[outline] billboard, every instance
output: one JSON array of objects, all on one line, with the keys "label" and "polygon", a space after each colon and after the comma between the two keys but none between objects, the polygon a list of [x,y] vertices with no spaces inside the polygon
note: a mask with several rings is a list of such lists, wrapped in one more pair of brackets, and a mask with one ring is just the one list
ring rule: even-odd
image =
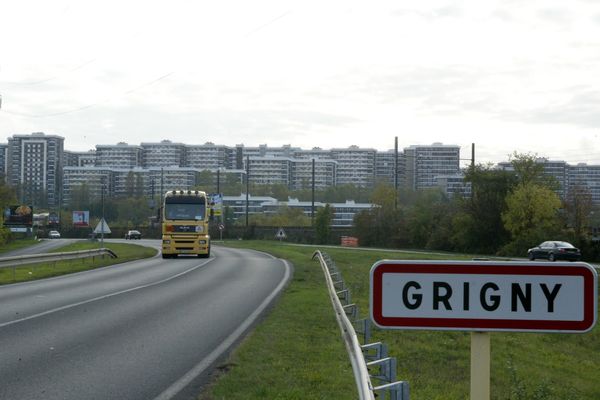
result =
[{"label": "billboard", "polygon": [[74,227],[89,227],[89,211],[73,211],[72,218]]},{"label": "billboard", "polygon": [[14,225],[27,226],[31,227],[33,224],[33,207],[26,205],[13,205],[5,208],[3,212],[4,220],[4,225]]},{"label": "billboard", "polygon": [[220,217],[222,215],[223,205],[223,195],[219,193],[211,193],[206,196],[208,196],[209,206],[213,209],[214,213],[213,215],[216,217]]}]

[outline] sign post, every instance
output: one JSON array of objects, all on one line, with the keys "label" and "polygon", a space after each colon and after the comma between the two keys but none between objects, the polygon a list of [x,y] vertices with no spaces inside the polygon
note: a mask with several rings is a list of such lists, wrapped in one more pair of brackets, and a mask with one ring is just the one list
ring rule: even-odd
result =
[{"label": "sign post", "polygon": [[381,329],[422,329],[471,331],[471,400],[486,400],[490,398],[490,331],[577,333],[589,332],[596,324],[597,308],[597,271],[586,263],[514,262],[470,261],[412,261],[382,260],[372,266],[370,276],[370,311],[372,321]]}]

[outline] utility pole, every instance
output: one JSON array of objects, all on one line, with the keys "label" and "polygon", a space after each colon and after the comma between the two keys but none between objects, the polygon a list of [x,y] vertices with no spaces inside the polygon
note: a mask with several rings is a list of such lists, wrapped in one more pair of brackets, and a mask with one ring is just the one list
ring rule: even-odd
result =
[{"label": "utility pole", "polygon": [[102,214],[101,219],[101,248],[105,247],[104,246],[104,228],[105,224],[104,213],[105,209],[104,208],[104,201],[105,181],[105,177],[103,177],[102,180],[101,201]]},{"label": "utility pole", "polygon": [[475,143],[472,143],[472,148],[471,163],[471,167],[474,168],[475,166]]},{"label": "utility pole", "polygon": [[247,228],[249,224],[249,189],[250,169],[249,156],[248,154],[246,161],[246,207],[245,214],[246,220],[245,218],[246,228]]},{"label": "utility pole", "polygon": [[312,162],[312,194],[311,215],[311,226],[315,227],[314,226],[314,219],[315,199],[315,160],[313,157]]},{"label": "utility pole", "polygon": [[220,192],[220,166],[217,170],[217,184],[216,193],[219,194]]},{"label": "utility pole", "polygon": [[394,159],[394,179],[395,197],[394,201],[395,211],[397,208],[398,204],[398,138],[396,135],[395,140],[395,145],[394,150],[395,148]]}]

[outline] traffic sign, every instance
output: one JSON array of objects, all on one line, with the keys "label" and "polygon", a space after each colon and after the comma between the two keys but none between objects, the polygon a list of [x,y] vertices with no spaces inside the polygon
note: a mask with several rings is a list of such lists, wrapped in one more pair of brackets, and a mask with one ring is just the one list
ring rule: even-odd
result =
[{"label": "traffic sign", "polygon": [[275,236],[281,241],[281,240],[286,238],[287,236],[283,228],[279,228],[279,229]]},{"label": "traffic sign", "polygon": [[592,329],[596,321],[597,310],[597,274],[594,268],[584,263],[497,262],[412,261],[382,260],[374,264],[370,274],[370,308],[372,321],[383,329],[416,329],[488,331],[575,332],[586,332]]},{"label": "traffic sign", "polygon": [[106,234],[110,234],[111,232],[110,228],[109,227],[104,219],[101,219],[94,230],[94,233],[97,234],[102,234],[102,233]]}]

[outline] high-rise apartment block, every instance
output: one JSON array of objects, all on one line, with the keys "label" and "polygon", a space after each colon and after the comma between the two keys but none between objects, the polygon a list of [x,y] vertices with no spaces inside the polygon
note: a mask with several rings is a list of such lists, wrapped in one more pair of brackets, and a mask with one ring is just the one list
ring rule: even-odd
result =
[{"label": "high-rise apartment block", "polygon": [[96,161],[95,166],[100,167],[105,167],[130,169],[142,166],[142,152],[143,150],[141,146],[131,145],[120,141],[117,145],[96,145]]},{"label": "high-rise apartment block", "polygon": [[460,174],[460,147],[455,145],[444,145],[441,143],[435,143],[432,145],[414,145],[404,149],[404,156],[406,160],[406,183],[408,187],[417,190],[435,187],[438,185],[437,180],[437,176],[448,176]]},{"label": "high-rise apartment block", "polygon": [[64,151],[64,138],[56,135],[49,135],[40,132],[29,135],[16,135],[8,139],[6,162],[8,184],[16,188],[21,199],[25,203],[37,206],[55,206],[59,204],[60,189],[62,188],[62,174]]},{"label": "high-rise apartment block", "polygon": [[0,182],[2,182],[6,180],[7,169],[8,149],[8,144],[6,144],[0,143]]},{"label": "high-rise apartment block", "polygon": [[142,142],[140,146],[142,150],[142,154],[140,166],[147,168],[154,167],[183,167],[184,165],[186,152],[186,146],[182,143],[174,143],[168,140],[164,140],[158,143],[152,143]]}]

